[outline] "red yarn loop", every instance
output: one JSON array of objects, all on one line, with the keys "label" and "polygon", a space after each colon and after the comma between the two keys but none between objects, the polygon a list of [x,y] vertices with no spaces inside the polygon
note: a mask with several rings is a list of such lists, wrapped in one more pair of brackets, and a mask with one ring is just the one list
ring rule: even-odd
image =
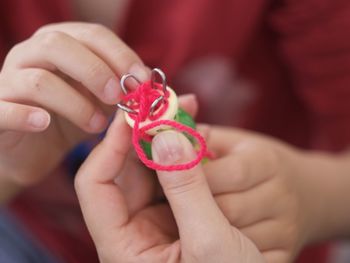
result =
[{"label": "red yarn loop", "polygon": [[[122,100],[127,102],[128,107],[137,112],[137,115],[133,114],[128,115],[134,120],[140,117],[141,122],[145,121],[147,118],[151,120],[155,120],[159,118],[164,114],[168,107],[168,102],[169,92],[163,92],[163,87],[158,83],[153,83],[153,88],[151,81],[149,81],[140,84],[137,89],[125,95]],[[157,105],[152,114],[150,114],[151,108],[153,102],[161,96],[165,96],[164,97],[163,101]]]},{"label": "red yarn loop", "polygon": [[[207,156],[208,154],[205,140],[197,131],[187,126],[172,120],[158,120],[166,111],[168,107],[169,92],[163,93],[162,85],[153,82],[153,88],[151,82],[149,81],[139,85],[136,90],[125,95],[123,99],[126,105],[137,112],[137,114],[128,114],[134,120],[134,124],[132,136],[132,142],[139,159],[149,168],[156,170],[167,171],[186,170],[190,169],[199,164],[203,157]],[[157,163],[152,160],[148,159],[140,144],[141,139],[151,143],[152,137],[146,133],[147,131],[162,126],[166,126],[171,127],[179,131],[184,132],[196,139],[200,147],[200,148],[197,152],[197,157],[193,160],[187,163],[174,165],[162,165]],[[152,104],[160,95],[164,96],[163,101],[157,105],[153,114],[150,114]],[[145,121],[147,118],[153,121],[140,128],[140,123]]]},{"label": "red yarn loop", "polygon": [[[192,168],[198,164],[205,156],[207,152],[206,143],[203,137],[195,130],[187,126],[172,120],[158,120],[146,125],[139,129],[139,124],[136,120],[133,132],[133,144],[138,155],[142,162],[148,167],[155,170],[168,171],[183,170],[187,170]],[[149,160],[143,150],[139,143],[140,138],[146,131],[156,127],[160,126],[164,125],[172,127],[179,131],[185,132],[193,137],[199,142],[200,148],[195,159],[187,163],[174,165],[164,165],[158,164],[152,160]]]}]

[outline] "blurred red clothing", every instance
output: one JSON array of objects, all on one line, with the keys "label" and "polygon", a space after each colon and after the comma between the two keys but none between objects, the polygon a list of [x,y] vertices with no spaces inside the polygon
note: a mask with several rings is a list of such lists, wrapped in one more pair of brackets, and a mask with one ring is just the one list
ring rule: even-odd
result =
[{"label": "blurred red clothing", "polygon": [[[228,0],[216,1],[208,0],[148,1],[132,0],[119,35],[139,54],[148,65],[163,68],[173,87],[179,93],[194,92],[198,95],[200,104],[199,121],[241,127],[265,133],[306,149],[342,150],[348,147],[350,137],[350,2],[346,0],[306,0],[302,1],[280,0],[271,1],[257,0]],[[29,37],[39,26],[49,23],[76,19],[68,0],[2,0],[0,4],[0,62],[12,46]],[[56,191],[45,191],[41,200],[27,193],[16,200],[13,206],[14,211],[51,250],[69,256],[63,256],[66,262],[81,262],[81,256],[73,244],[77,238],[86,245],[86,249],[91,248],[83,228],[79,234],[61,227],[61,234],[52,239],[52,233],[57,233],[56,217],[48,209],[55,195],[56,209],[60,194]],[[326,262],[327,249],[322,247],[307,251],[299,262]],[[78,210],[75,198],[70,207]],[[68,246],[58,248],[59,241]],[[50,189],[49,183],[45,183],[45,189]],[[90,263],[97,259],[90,257]]]}]

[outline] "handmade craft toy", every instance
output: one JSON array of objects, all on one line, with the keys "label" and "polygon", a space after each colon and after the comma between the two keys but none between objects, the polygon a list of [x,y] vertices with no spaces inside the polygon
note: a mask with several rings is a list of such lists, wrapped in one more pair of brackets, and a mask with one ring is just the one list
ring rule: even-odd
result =
[{"label": "handmade craft toy", "polygon": [[[205,158],[209,156],[204,138],[195,130],[196,125],[193,119],[189,114],[179,107],[176,93],[167,85],[166,76],[159,68],[154,68],[151,74],[151,80],[143,83],[139,81],[136,77],[131,74],[124,75],[120,82],[123,93],[122,99],[117,105],[120,109],[124,111],[125,118],[128,124],[133,128],[132,140],[135,150],[142,162],[148,167],[155,170],[164,170],[169,171],[190,169],[195,166]],[[190,162],[176,165],[161,165],[156,163],[152,160],[151,143],[153,137],[158,133],[170,129],[175,129],[184,133],[186,137],[190,140],[197,152],[197,157]],[[136,89],[129,91],[126,87],[126,80],[130,78],[134,79],[138,84]],[[156,82],[157,75],[162,79],[161,83]]]}]

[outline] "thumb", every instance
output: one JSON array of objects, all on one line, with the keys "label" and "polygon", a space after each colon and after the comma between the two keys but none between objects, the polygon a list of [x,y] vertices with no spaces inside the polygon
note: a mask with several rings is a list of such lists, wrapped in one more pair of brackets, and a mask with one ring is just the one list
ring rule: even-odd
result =
[{"label": "thumb", "polygon": [[[215,202],[208,185],[201,166],[199,165],[189,170],[181,171],[157,171],[158,176],[160,183],[169,202],[179,229],[180,236],[183,241],[197,240],[203,237],[203,233],[208,233],[212,228],[212,231],[219,230],[215,226],[224,225],[227,227],[228,223]],[[194,149],[188,139],[181,133],[174,131],[165,131],[156,135],[152,143],[152,154],[155,162],[165,165],[169,165],[186,163],[194,159],[196,156]]]},{"label": "thumb", "polygon": [[[218,207],[211,193],[201,166],[199,165],[189,170],[168,172],[164,171],[157,171],[158,176],[160,183],[169,202],[179,229],[179,233],[184,257],[189,254],[198,258],[200,262],[232,262],[233,259],[239,262],[264,262],[261,255],[253,243],[241,234],[238,230],[231,226]],[[164,131],[155,136],[152,145],[152,153],[155,162],[165,165],[179,164],[191,161],[195,158],[195,152],[191,144],[183,134],[173,131]]]}]

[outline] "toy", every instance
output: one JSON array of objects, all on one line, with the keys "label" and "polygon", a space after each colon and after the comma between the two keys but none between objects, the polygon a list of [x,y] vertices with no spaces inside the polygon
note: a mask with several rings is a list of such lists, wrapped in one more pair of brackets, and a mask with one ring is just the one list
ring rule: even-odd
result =
[{"label": "toy", "polygon": [[[192,117],[185,111],[178,106],[178,101],[176,93],[167,85],[165,74],[159,69],[156,68],[152,70],[151,80],[147,82],[141,83],[135,76],[128,74],[122,77],[120,82],[124,95],[121,102],[117,104],[118,108],[124,111],[125,118],[127,122],[133,129],[133,145],[141,161],[148,167],[155,170],[164,170],[168,171],[190,169],[198,164],[204,157],[208,155],[204,138],[195,130],[196,126]],[[197,158],[189,163],[165,166],[157,164],[152,160],[151,143],[153,137],[158,133],[168,129],[175,129],[183,132],[192,143],[197,151]],[[138,83],[138,87],[129,93],[125,85],[128,78],[132,78]],[[157,74],[161,77],[163,83],[156,83]]]}]

